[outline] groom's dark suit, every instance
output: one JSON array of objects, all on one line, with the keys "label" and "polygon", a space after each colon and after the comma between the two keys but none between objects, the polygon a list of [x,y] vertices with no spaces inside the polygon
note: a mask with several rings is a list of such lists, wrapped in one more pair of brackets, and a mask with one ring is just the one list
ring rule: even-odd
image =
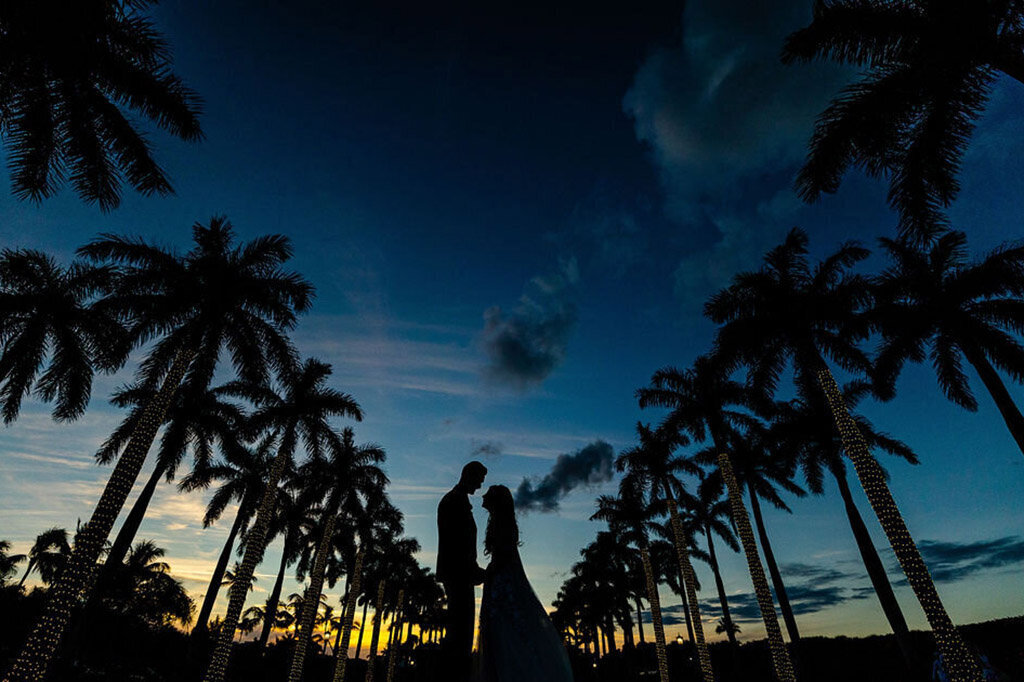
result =
[{"label": "groom's dark suit", "polygon": [[474,586],[482,582],[484,573],[477,563],[477,530],[468,493],[458,484],[442,498],[437,511],[438,539],[437,577],[444,587],[448,603],[447,633],[443,646],[450,669],[450,678],[454,680],[467,680],[470,674],[475,614],[475,597]]}]

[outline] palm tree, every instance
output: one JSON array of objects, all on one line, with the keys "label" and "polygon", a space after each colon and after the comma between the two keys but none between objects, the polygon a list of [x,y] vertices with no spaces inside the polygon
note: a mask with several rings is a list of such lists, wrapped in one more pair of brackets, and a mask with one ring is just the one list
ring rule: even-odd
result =
[{"label": "palm tree", "polygon": [[0,254],[0,409],[5,425],[13,422],[19,415],[23,398],[33,392],[44,400],[55,402],[53,417],[59,421],[72,421],[83,414],[90,399],[94,371],[113,372],[124,364],[129,348],[128,340],[114,307],[101,295],[110,285],[115,275],[114,268],[77,262],[62,268],[49,256],[38,251],[4,249]]},{"label": "palm tree", "polygon": [[1018,3],[1001,0],[951,0],[937,3],[918,0],[828,0],[815,3],[813,23],[789,36],[782,53],[783,62],[828,60],[868,69],[860,80],[844,89],[818,118],[808,159],[797,180],[798,191],[806,200],[814,200],[823,192],[835,192],[846,169],[854,165],[874,176],[887,175],[890,183],[889,202],[899,211],[901,227],[918,238],[930,235],[943,221],[941,212],[959,193],[958,173],[964,151],[1000,71],[1024,84],[1024,54],[1021,47],[1024,36],[1024,9]]},{"label": "palm tree", "polygon": [[[193,453],[194,467],[200,469],[210,466],[215,446],[223,453],[234,453],[237,457],[243,445],[237,439],[244,419],[244,412],[239,406],[224,399],[225,391],[222,386],[203,390],[179,390],[164,415],[164,429],[157,452],[156,465],[121,527],[106,558],[106,565],[115,566],[122,562],[140,527],[161,477],[171,482],[190,448]],[[96,455],[97,463],[106,464],[115,460],[138,427],[143,410],[153,399],[156,392],[152,387],[131,386],[118,390],[109,401],[117,407],[132,407],[131,411],[100,448]]]},{"label": "palm tree", "polygon": [[731,408],[738,407],[751,408],[757,404],[755,397],[740,384],[728,378],[728,368],[718,356],[702,356],[697,359],[692,368],[684,371],[669,367],[656,372],[649,387],[637,390],[637,397],[641,408],[656,406],[671,408],[671,412],[665,420],[665,427],[687,433],[696,440],[709,438],[717,453],[715,461],[728,495],[734,524],[743,548],[752,582],[766,630],[775,676],[782,682],[796,680],[793,666],[785,645],[764,571],[729,452],[729,445],[737,440],[736,429],[757,423],[749,413]]},{"label": "palm tree", "polygon": [[116,572],[101,594],[102,601],[111,610],[138,618],[152,625],[168,625],[174,620],[185,626],[191,622],[194,606],[182,584],[171,576],[169,564],[160,560],[165,556],[165,550],[156,546],[152,541],[141,541],[132,547],[124,563],[119,565]]},{"label": "palm tree", "polygon": [[0,587],[6,587],[8,580],[14,577],[17,571],[17,565],[26,560],[26,555],[20,554],[10,554],[11,542],[4,540],[0,540]]},{"label": "palm tree", "polygon": [[[913,667],[914,654],[908,627],[874,543],[853,499],[848,483],[841,441],[832,423],[827,404],[814,396],[800,395],[796,399],[777,405],[771,426],[771,438],[779,448],[795,456],[811,492],[820,495],[823,491],[824,470],[830,472],[836,482],[857,546],[874,589],[909,669]],[[870,447],[883,450],[916,465],[918,459],[907,445],[880,432],[862,415],[850,414]],[[868,383],[852,382],[843,388],[843,398],[850,409],[854,409],[868,391]]]},{"label": "palm tree", "polygon": [[[754,422],[742,436],[733,439],[731,447],[736,476],[742,488],[746,489],[760,545],[779,606],[791,642],[798,645],[800,636],[787,591],[772,548],[764,521],[760,500],[765,500],[775,508],[789,513],[793,513],[780,495],[778,487],[800,498],[807,493],[793,481],[795,463],[790,451],[773,447],[762,424]],[[716,450],[712,448],[698,453],[697,460],[710,463],[716,460]]]},{"label": "palm tree", "polygon": [[271,369],[280,373],[294,363],[294,352],[285,333],[295,325],[296,313],[308,308],[312,293],[311,286],[297,274],[282,271],[280,266],[292,256],[289,240],[279,235],[265,236],[237,246],[229,222],[215,217],[208,226],[193,226],[194,247],[183,256],[132,238],[105,235],[80,249],[81,255],[97,260],[109,260],[120,265],[110,304],[130,317],[132,339],[140,344],[157,338],[138,373],[143,386],[158,389],[139,417],[139,424],[117,462],[94,511],[78,537],[67,569],[51,590],[49,600],[5,680],[11,682],[34,679],[44,675],[77,600],[83,594],[109,532],[139,474],[152,443],[179,386],[185,381],[190,391],[200,391],[210,384],[222,349],[227,347],[232,365],[242,380],[263,382]]},{"label": "palm tree", "polygon": [[280,534],[283,539],[282,554],[276,579],[270,595],[266,601],[265,617],[258,641],[261,649],[265,647],[273,630],[277,626],[280,598],[287,569],[299,559],[302,532],[303,528],[312,525],[313,519],[308,509],[298,503],[295,497],[296,491],[304,485],[292,470],[286,474],[287,482],[278,488],[278,497],[269,526],[265,542],[268,546]]},{"label": "palm tree", "polygon": [[28,576],[35,570],[39,572],[41,581],[45,584],[51,584],[59,575],[66,565],[71,549],[67,529],[55,527],[47,530],[37,536],[35,541],[29,551],[27,567],[18,585],[23,585]]},{"label": "palm tree", "polygon": [[620,483],[618,496],[601,495],[597,501],[597,511],[591,516],[591,520],[602,520],[608,523],[609,530],[620,538],[620,542],[628,543],[636,546],[640,554],[646,582],[647,598],[650,605],[653,625],[655,633],[655,644],[660,682],[669,682],[665,637],[656,577],[653,571],[649,551],[649,534],[653,526],[650,503],[645,499],[643,482],[635,476],[627,475]]},{"label": "palm tree", "polygon": [[716,633],[720,634],[725,633],[729,636],[731,641],[735,641],[735,635],[741,632],[740,626],[731,621],[727,621],[723,618],[720,618],[716,625]]},{"label": "palm tree", "polygon": [[731,520],[730,513],[730,504],[728,499],[722,499],[722,488],[720,479],[710,480],[706,479],[697,487],[697,494],[687,499],[689,513],[695,526],[703,529],[708,549],[707,558],[715,579],[717,591],[723,615],[721,619],[728,627],[724,630],[733,646],[738,645],[734,634],[738,631],[732,628],[732,621],[727,598],[719,566],[713,538],[715,534],[733,551],[738,552],[740,547],[727,520]]},{"label": "palm tree", "polygon": [[242,533],[254,513],[263,489],[273,456],[273,449],[276,444],[276,434],[268,434],[261,439],[256,447],[240,446],[221,450],[222,462],[197,467],[180,482],[179,491],[188,492],[207,488],[215,481],[221,481],[220,485],[209,500],[203,520],[204,528],[211,526],[223,515],[228,505],[237,501],[238,506],[230,529],[212,576],[193,630],[194,634],[205,633],[210,615],[223,580],[237,536]]},{"label": "palm tree", "polygon": [[121,182],[125,181],[144,195],[172,193],[171,184],[152,156],[151,145],[129,116],[140,116],[178,138],[194,142],[202,137],[198,117],[201,101],[171,70],[171,50],[143,11],[153,0],[107,0],[65,1],[56,5],[16,0],[0,6],[0,50],[5,55],[0,70],[0,127],[8,145],[8,157],[15,197],[37,201],[55,194],[66,177],[84,201],[98,204],[103,211],[119,206]]},{"label": "palm tree", "polygon": [[686,444],[678,431],[654,430],[648,425],[638,423],[636,428],[640,444],[620,455],[616,462],[617,470],[622,471],[627,468],[636,475],[649,482],[653,498],[663,497],[668,508],[673,541],[679,569],[684,584],[683,602],[705,682],[713,682],[714,677],[709,651],[706,644],[696,591],[696,579],[689,555],[690,540],[680,519],[676,493],[673,489],[685,494],[677,475],[681,472],[697,474],[700,468],[685,458],[673,456],[676,446]]},{"label": "palm tree", "polygon": [[967,263],[966,235],[961,232],[945,232],[934,241],[926,252],[903,241],[887,239],[880,240],[893,264],[874,281],[876,302],[872,312],[873,323],[883,337],[876,362],[883,396],[892,397],[896,379],[905,361],[922,362],[927,350],[941,388],[948,399],[972,412],[978,408],[961,363],[961,356],[974,368],[996,405],[1019,449],[1024,455],[1024,418],[997,372],[997,367],[1018,382],[1024,380],[1024,349],[1015,335],[1024,329],[1024,247],[1017,245],[998,248],[980,261]]},{"label": "palm tree", "polygon": [[[403,531],[403,514],[390,501],[384,490],[362,497],[352,496],[349,501],[353,503],[347,510],[354,524],[359,543],[357,557],[349,577],[351,584],[346,587],[348,594],[344,618],[343,631],[350,634],[354,618],[355,607],[361,600],[363,608],[359,635],[355,657],[359,658],[364,636],[370,599],[370,590],[375,584],[374,572],[378,570],[378,563],[375,558],[381,548],[391,546]],[[337,648],[340,652],[336,657],[333,682],[343,682],[347,665],[348,642],[346,633],[344,639]],[[371,575],[365,575],[369,569]]]},{"label": "palm tree", "polygon": [[[280,437],[279,445],[252,528],[249,532],[239,576],[247,580],[253,573],[264,552],[269,525],[277,497],[277,485],[287,465],[292,463],[300,439],[308,456],[315,459],[321,457],[333,431],[328,421],[331,417],[346,416],[361,420],[362,412],[352,397],[324,385],[331,373],[331,366],[316,359],[308,359],[301,366],[283,372],[281,378],[282,396],[256,382],[236,384],[236,393],[248,398],[256,407],[249,420],[249,428],[256,433],[277,431]],[[204,677],[204,682],[223,682],[234,636],[234,630],[243,609],[247,592],[236,585],[230,590],[228,607],[209,666]]]},{"label": "palm tree", "polygon": [[[329,553],[333,554],[332,544],[335,538],[335,527],[345,506],[359,505],[359,501],[350,499],[355,496],[369,497],[382,494],[388,480],[378,465],[387,457],[384,450],[375,444],[355,445],[353,428],[347,426],[339,437],[334,434],[329,435],[325,458],[311,458],[299,473],[312,483],[302,497],[326,500],[319,511],[321,531],[317,541],[309,591],[311,601],[317,599],[321,593]],[[298,624],[296,645],[289,673],[289,682],[298,682],[302,676],[306,647],[314,625],[315,612],[308,607]]]},{"label": "palm tree", "polygon": [[732,285],[711,298],[705,307],[705,314],[720,326],[715,345],[725,356],[738,358],[748,365],[749,382],[770,394],[788,361],[793,360],[797,387],[826,399],[840,438],[871,505],[912,588],[926,614],[952,678],[959,680],[980,680],[980,669],[964,644],[942,604],[926,566],[893,499],[883,472],[871,454],[867,443],[851,416],[826,360],[826,356],[848,371],[870,371],[870,362],[853,343],[867,331],[857,313],[868,300],[866,281],[846,271],[868,253],[855,244],[846,244],[812,270],[807,261],[807,235],[794,228],[783,243],[765,256],[765,264],[759,271],[739,274]]}]

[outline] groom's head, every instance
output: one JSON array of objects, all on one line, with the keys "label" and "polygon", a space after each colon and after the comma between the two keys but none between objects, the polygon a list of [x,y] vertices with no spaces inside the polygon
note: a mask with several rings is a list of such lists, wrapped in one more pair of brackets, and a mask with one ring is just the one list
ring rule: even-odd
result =
[{"label": "groom's head", "polygon": [[475,493],[482,485],[487,473],[486,467],[480,461],[471,461],[464,466],[459,483],[460,486],[470,494]]}]

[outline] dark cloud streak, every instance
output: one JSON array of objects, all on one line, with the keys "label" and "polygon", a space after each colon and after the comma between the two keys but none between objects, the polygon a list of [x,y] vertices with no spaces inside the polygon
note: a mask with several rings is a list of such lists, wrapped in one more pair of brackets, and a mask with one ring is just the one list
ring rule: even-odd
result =
[{"label": "dark cloud streak", "polygon": [[515,492],[515,502],[518,509],[525,511],[551,512],[558,509],[560,500],[577,487],[601,483],[611,479],[614,451],[611,445],[600,439],[573,453],[559,455],[551,471],[540,480],[524,478]]}]

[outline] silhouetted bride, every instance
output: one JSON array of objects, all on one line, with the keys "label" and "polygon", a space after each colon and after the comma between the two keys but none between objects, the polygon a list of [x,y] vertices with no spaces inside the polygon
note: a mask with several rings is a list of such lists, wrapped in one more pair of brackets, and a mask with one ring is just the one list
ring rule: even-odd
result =
[{"label": "silhouetted bride", "polygon": [[490,487],[483,497],[483,507],[489,511],[489,517],[485,537],[485,552],[492,559],[486,570],[480,616],[476,677],[479,682],[573,682],[569,660],[560,637],[533,590],[525,573],[518,550],[519,536],[512,495],[508,487],[497,485]]}]

